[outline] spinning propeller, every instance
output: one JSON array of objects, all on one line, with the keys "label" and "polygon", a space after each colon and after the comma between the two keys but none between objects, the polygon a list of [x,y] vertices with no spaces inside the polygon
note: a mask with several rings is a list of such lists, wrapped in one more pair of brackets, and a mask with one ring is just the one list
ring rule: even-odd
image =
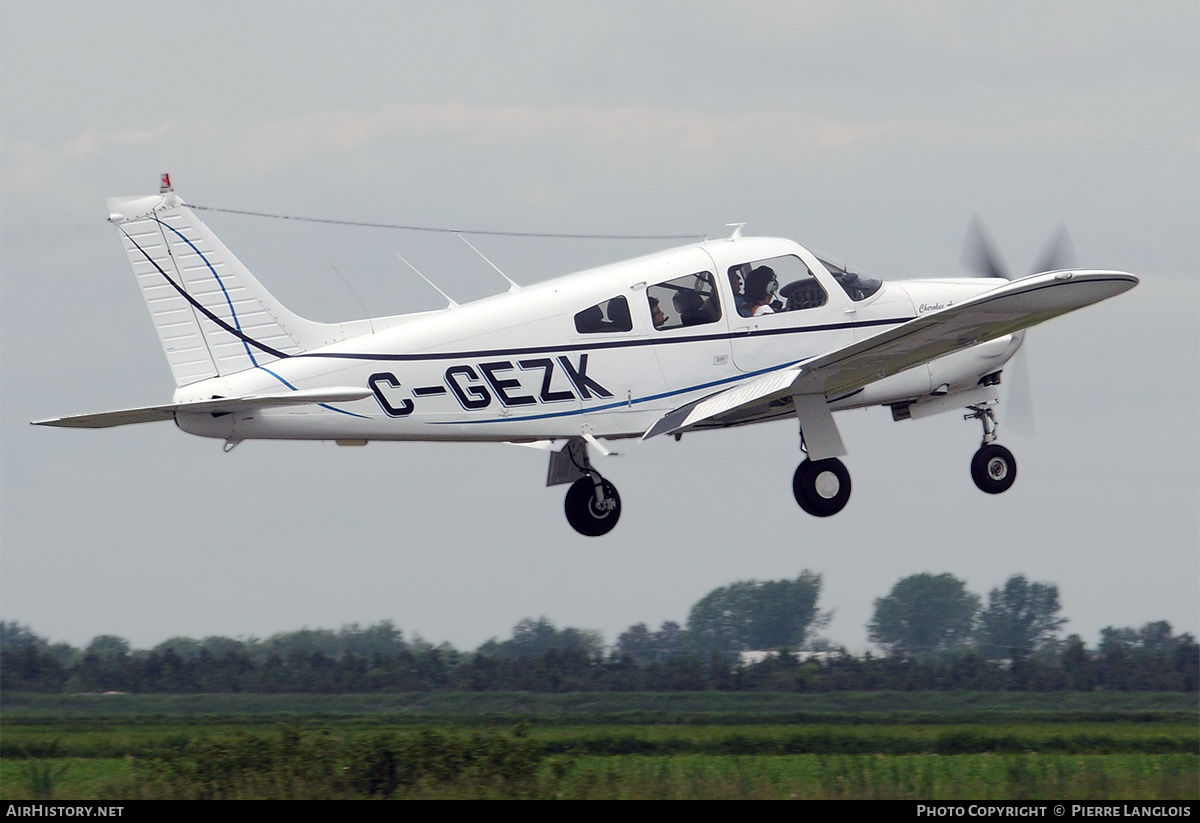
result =
[{"label": "spinning propeller", "polygon": [[[1034,434],[1032,391],[1023,340],[1007,370],[1009,389],[1007,393],[1010,406],[1008,421],[1014,431],[1029,436]],[[994,244],[976,214],[968,227],[961,258],[973,275],[1014,280],[998,253]],[[1037,260],[1030,274],[1073,268],[1077,265],[1074,248],[1064,223],[1055,232]]]}]

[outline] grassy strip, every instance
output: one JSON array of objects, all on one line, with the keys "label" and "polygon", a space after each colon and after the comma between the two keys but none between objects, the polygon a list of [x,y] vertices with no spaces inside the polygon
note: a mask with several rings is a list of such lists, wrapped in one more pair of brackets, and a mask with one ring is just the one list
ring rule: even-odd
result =
[{"label": "grassy strip", "polygon": [[[1200,754],[1200,737],[1194,724],[1007,724],[933,725],[720,725],[523,725],[525,738],[542,754],[602,755],[735,754],[949,754],[990,752]],[[121,757],[147,758],[182,751],[197,743],[231,741],[248,732],[271,741],[289,733],[319,734],[346,745],[382,734],[403,742],[431,732],[492,733],[494,728],[481,728],[472,724],[364,725],[352,720],[287,723],[135,724],[70,721],[61,724],[6,726],[0,752],[3,758]]]},{"label": "grassy strip", "polygon": [[702,715],[705,722],[744,724],[757,717],[763,722],[802,722],[816,715],[840,715],[838,722],[939,722],[939,717],[953,723],[1000,720],[1010,713],[1065,719],[1157,721],[1186,718],[1194,722],[1200,714],[1200,697],[1196,693],[1138,692],[999,693],[995,692],[843,692],[820,694],[700,692],[668,693],[586,693],[556,694],[474,692],[360,695],[274,694],[110,695],[88,694],[52,695],[6,692],[1,704],[6,722],[23,718],[120,716],[126,719],[141,715],[263,717],[291,714],[326,716],[409,715],[418,721],[465,715],[490,721],[536,716],[541,721],[613,718],[615,722],[690,722]]},{"label": "grassy strip", "polygon": [[[973,801],[1025,799],[1034,800],[1200,800],[1200,759],[1187,755],[876,755],[809,755],[785,756],[675,756],[557,757],[543,759],[519,796],[572,799],[882,799]],[[129,759],[85,761],[69,760],[43,761],[40,765],[55,774],[45,791],[34,792],[37,782],[30,770],[5,762],[0,799],[117,800],[203,796],[218,787],[197,782],[170,782],[137,772]],[[225,783],[232,796],[249,798],[365,796],[326,781],[304,781],[285,775],[242,774]],[[471,798],[513,796],[502,781],[477,773],[440,780],[429,776],[396,786],[391,798]]]},{"label": "grassy strip", "polygon": [[82,758],[66,757],[47,759],[18,757],[0,759],[0,800],[95,800],[103,797],[114,782],[128,779],[132,771],[133,759],[127,757],[105,758]]},{"label": "grassy strip", "polygon": [[850,799],[959,800],[1019,800],[1024,799],[1145,800],[1196,799],[1200,793],[1200,769],[1197,758],[1184,755],[1146,756],[1118,755],[1067,756],[1063,755],[913,755],[907,756],[801,755],[787,757],[749,756],[706,757],[702,756],[579,758],[554,788],[557,797],[576,799]]}]

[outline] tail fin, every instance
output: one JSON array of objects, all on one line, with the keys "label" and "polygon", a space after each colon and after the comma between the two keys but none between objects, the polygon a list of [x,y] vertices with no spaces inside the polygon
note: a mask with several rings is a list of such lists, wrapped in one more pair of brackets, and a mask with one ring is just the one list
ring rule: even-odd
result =
[{"label": "tail fin", "polygon": [[122,234],[123,243],[178,386],[249,369],[345,338],[343,326],[315,323],[299,317],[282,306],[167,185],[159,196],[108,198],[109,219]]}]

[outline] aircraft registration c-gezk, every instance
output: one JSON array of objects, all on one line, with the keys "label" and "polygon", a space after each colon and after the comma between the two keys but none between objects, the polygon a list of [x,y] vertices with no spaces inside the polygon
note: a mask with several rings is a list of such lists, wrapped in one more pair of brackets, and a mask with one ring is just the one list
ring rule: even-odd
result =
[{"label": "aircraft registration c-gezk", "polygon": [[[1016,478],[1013,454],[995,442],[1000,375],[1030,326],[1122,293],[1139,283],[1133,274],[1052,266],[1019,280],[1001,276],[879,282],[828,263],[788,239],[742,236],[740,224],[727,239],[707,241],[569,275],[439,310],[330,324],[304,320],[281,305],[176,194],[164,174],[159,195],[108,199],[109,221],[117,228],[176,382],[172,403],[38,421],[36,425],[95,428],[168,420],[190,434],[225,440],[226,450],[247,439],[333,440],[344,446],[373,441],[497,441],[539,446],[550,452],[547,485],[569,484],[564,507],[571,526],[584,536],[604,535],[616,525],[622,506],[616,488],[593,467],[588,447],[609,454],[602,441],[681,434],[795,417],[805,458],[793,476],[793,493],[801,508],[816,517],[834,515],[847,504],[852,483],[839,456],[847,454],[832,412],[884,404],[898,421],[964,408],[983,425],[982,443],[971,463],[972,478],[984,493],[1003,493]],[[1004,274],[988,259],[985,272]]]}]

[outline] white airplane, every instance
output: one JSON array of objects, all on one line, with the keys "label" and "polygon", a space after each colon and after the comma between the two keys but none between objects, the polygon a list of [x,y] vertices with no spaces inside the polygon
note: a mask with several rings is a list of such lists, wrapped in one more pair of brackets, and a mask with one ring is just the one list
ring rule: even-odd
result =
[{"label": "white airplane", "polygon": [[[246,439],[334,440],[340,445],[362,445],[372,440],[497,441],[539,446],[550,451],[547,486],[570,483],[565,502],[566,518],[578,533],[596,537],[613,529],[622,509],[617,489],[592,466],[588,447],[609,455],[603,440],[654,437],[796,417],[805,458],[793,477],[793,494],[803,510],[821,518],[841,511],[850,496],[850,476],[838,457],[847,453],[832,412],[884,404],[898,421],[964,408],[983,425],[983,438],[971,466],[975,484],[986,493],[1003,493],[1015,481],[1016,461],[995,439],[1000,374],[1032,325],[1127,291],[1140,281],[1129,273],[1055,268],[1011,281],[1002,276],[880,282],[827,263],[790,240],[742,236],[740,224],[727,239],[702,242],[546,281],[441,310],[330,324],[304,320],[283,307],[176,194],[165,174],[159,195],[108,199],[109,219],[119,233],[177,384],[170,404],[36,421],[36,425],[93,428],[166,420],[191,434],[225,440],[226,451]],[[1003,274],[984,245],[984,269]]]}]

